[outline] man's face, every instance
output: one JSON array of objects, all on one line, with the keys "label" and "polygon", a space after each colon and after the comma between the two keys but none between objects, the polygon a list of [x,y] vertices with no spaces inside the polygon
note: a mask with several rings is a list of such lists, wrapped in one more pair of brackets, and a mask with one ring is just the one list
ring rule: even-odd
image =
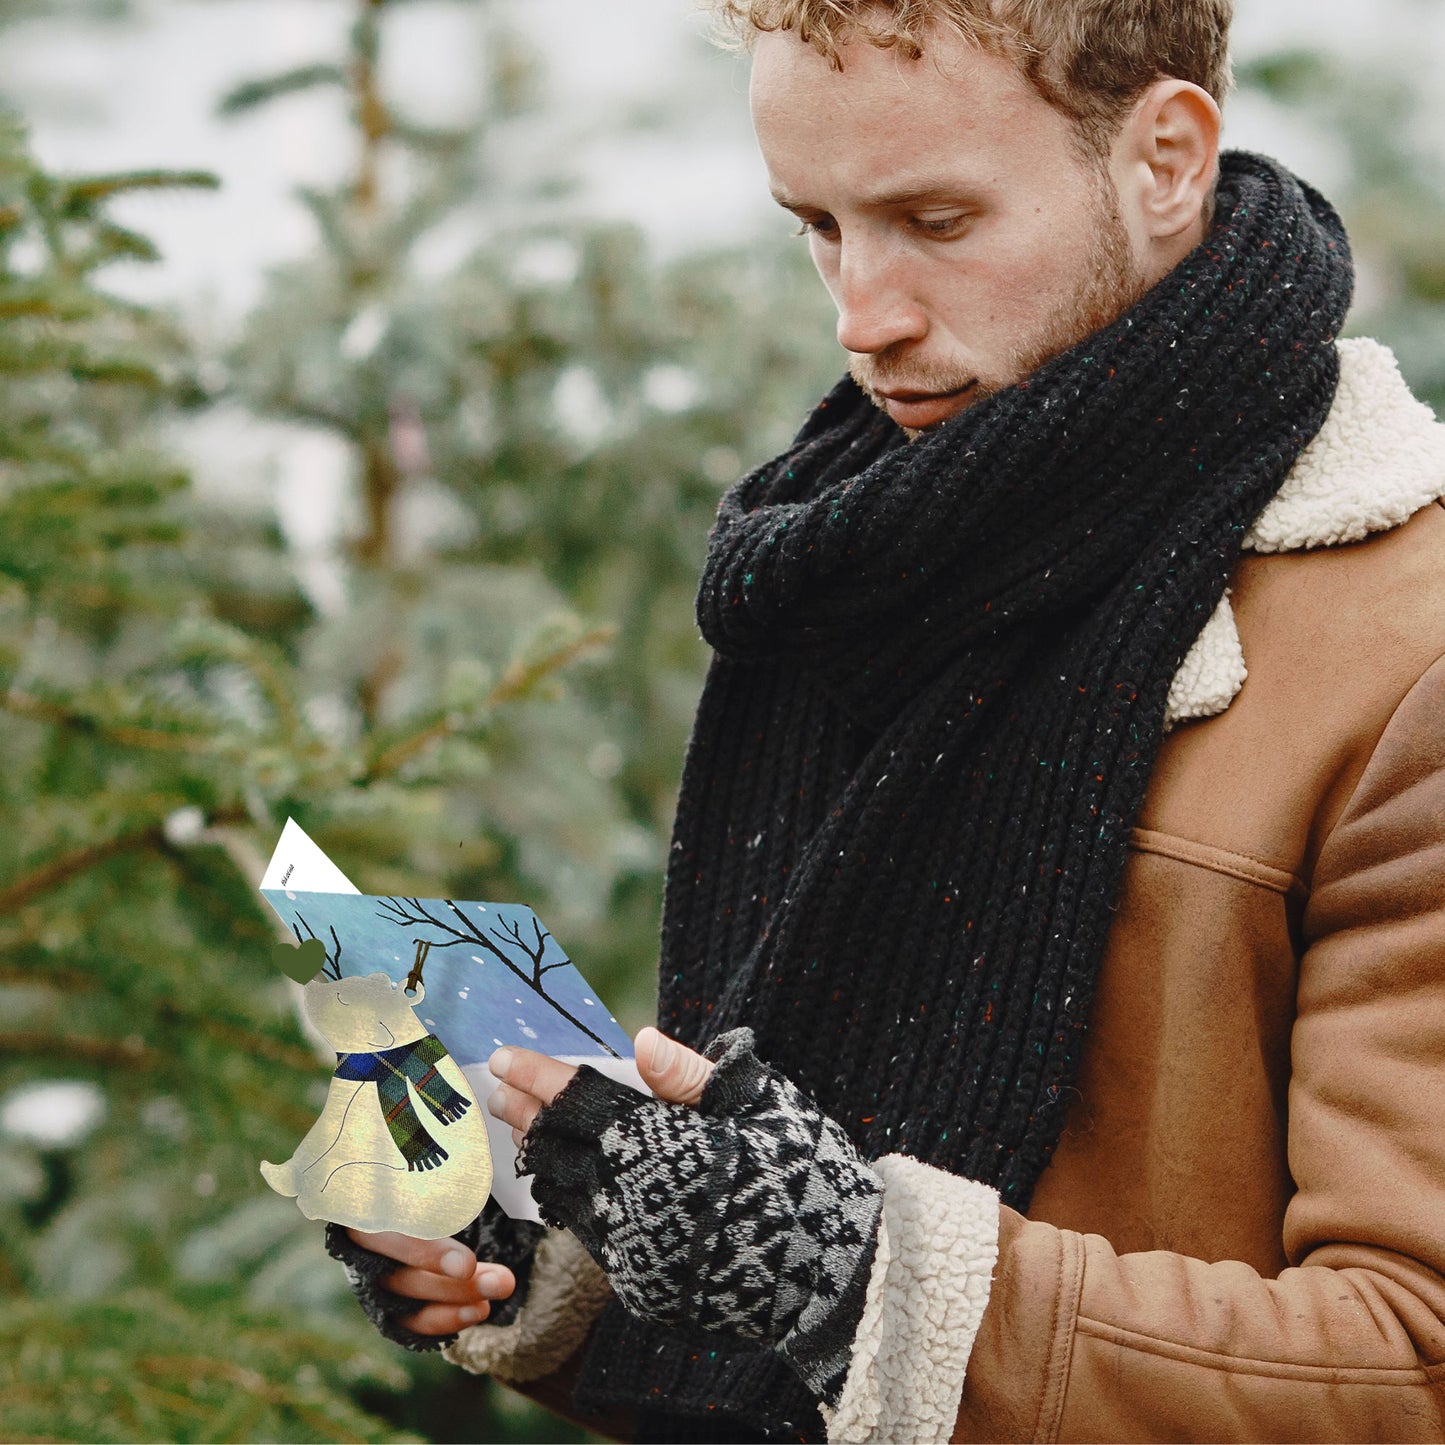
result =
[{"label": "man's face", "polygon": [[913,433],[938,425],[982,398],[1018,382],[1051,358],[1116,318],[1147,289],[1107,174],[1082,158],[1071,122],[1044,101],[1008,60],[979,51],[947,31],[936,31],[922,60],[912,62],[859,38],[845,48],[841,73],[791,31],[762,34],[756,42],[752,87],[753,120],[776,197],[804,223],[815,263],[839,310],[838,335],[856,380],[898,424]]}]

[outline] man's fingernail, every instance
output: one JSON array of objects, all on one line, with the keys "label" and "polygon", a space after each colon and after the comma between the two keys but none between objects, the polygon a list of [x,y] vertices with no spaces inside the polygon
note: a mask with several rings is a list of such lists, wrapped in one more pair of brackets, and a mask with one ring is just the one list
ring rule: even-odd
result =
[{"label": "man's fingernail", "polygon": [[442,1271],[447,1275],[463,1280],[473,1273],[476,1263],[475,1256],[460,1250],[449,1250],[442,1257],[440,1262]]},{"label": "man's fingernail", "polygon": [[511,1050],[505,1047],[495,1051],[489,1060],[489,1069],[497,1079],[506,1079],[510,1071],[513,1057]]},{"label": "man's fingernail", "polygon": [[674,1044],[659,1032],[654,1039],[651,1060],[651,1067],[653,1071],[660,1072],[669,1066],[674,1056],[675,1048]]},{"label": "man's fingernail", "polygon": [[487,1268],[480,1268],[472,1281],[479,1291],[485,1293],[500,1287],[502,1276],[498,1270]]},{"label": "man's fingernail", "polygon": [[467,1306],[458,1309],[458,1319],[465,1324],[475,1324],[482,1318],[482,1312],[479,1307]]}]

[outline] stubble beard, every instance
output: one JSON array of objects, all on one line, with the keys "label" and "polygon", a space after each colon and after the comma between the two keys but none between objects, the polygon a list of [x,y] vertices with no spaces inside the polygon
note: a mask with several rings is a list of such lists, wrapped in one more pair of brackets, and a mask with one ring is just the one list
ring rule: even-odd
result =
[{"label": "stubble beard", "polygon": [[1078,289],[1049,315],[1038,337],[1019,346],[1010,358],[1010,378],[991,388],[989,394],[1018,383],[1082,341],[1109,326],[1131,308],[1149,290],[1149,283],[1134,257],[1131,241],[1120,211],[1117,191],[1109,175],[1101,170],[1095,173],[1093,190],[1096,225]]},{"label": "stubble beard", "polygon": [[[887,352],[850,356],[849,371],[856,383],[880,409],[886,409],[878,390],[901,385],[941,396],[976,382],[969,399],[969,407],[1026,379],[1050,361],[1117,320],[1149,290],[1149,281],[1136,262],[1111,177],[1101,168],[1094,174],[1092,215],[1095,222],[1087,258],[1074,293],[1064,298],[1044,319],[1036,335],[1021,340],[1007,358],[1004,373],[992,377],[964,375],[947,368],[920,366],[904,358],[892,359]],[[923,432],[908,431],[909,440],[916,440]]]}]

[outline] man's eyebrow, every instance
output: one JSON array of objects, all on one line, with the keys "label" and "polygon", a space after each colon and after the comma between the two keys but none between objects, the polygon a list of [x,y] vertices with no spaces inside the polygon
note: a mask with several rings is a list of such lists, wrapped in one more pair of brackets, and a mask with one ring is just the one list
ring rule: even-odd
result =
[{"label": "man's eyebrow", "polygon": [[[954,178],[924,178],[872,193],[865,193],[859,200],[867,208],[886,209],[923,203],[945,202],[959,204],[972,202],[977,196],[977,188]],[[778,205],[790,211],[821,209],[774,188],[771,193]]]}]

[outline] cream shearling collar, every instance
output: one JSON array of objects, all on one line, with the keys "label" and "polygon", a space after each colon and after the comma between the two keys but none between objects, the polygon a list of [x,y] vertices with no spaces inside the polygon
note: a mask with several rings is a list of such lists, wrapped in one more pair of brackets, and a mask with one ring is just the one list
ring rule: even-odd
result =
[{"label": "cream shearling collar", "polygon": [[[1340,378],[1335,400],[1325,423],[1244,540],[1243,550],[1265,554],[1345,544],[1400,525],[1422,508],[1445,495],[1445,426],[1410,392],[1389,349],[1367,338],[1339,342]],[[1168,698],[1164,725],[1223,713],[1242,687],[1248,672],[1227,592],[1175,675]]]}]

